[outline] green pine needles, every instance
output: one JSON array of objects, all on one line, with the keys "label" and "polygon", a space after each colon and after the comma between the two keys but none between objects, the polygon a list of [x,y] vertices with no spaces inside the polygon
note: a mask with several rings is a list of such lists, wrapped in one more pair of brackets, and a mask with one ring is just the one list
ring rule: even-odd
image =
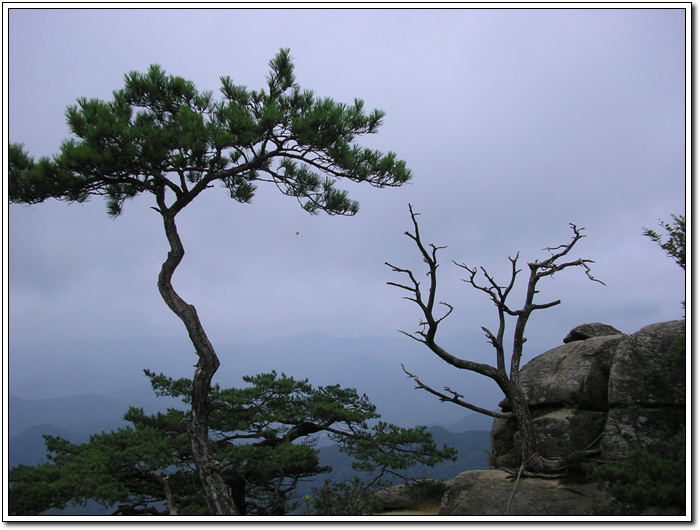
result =
[{"label": "green pine needles", "polygon": [[673,223],[665,223],[659,219],[659,226],[665,229],[667,234],[667,240],[662,243],[662,235],[651,229],[644,228],[643,234],[659,245],[679,266],[685,270],[685,215],[671,215]]},{"label": "green pine needles", "polygon": [[[426,428],[406,429],[382,422],[371,422],[379,418],[374,405],[356,390],[335,385],[314,388],[306,381],[271,372],[243,378],[247,385],[241,388],[212,387],[209,437],[224,480],[241,515],[283,515],[301,505],[295,490],[301,481],[332,470],[319,462],[319,452],[315,447],[319,434],[326,434],[347,454],[354,458],[353,469],[365,475],[362,484],[355,480],[355,488],[369,499],[374,488],[388,477],[408,477],[416,463],[431,466],[447,459],[455,460],[456,450],[445,446],[438,448]],[[192,515],[209,513],[203,490],[196,476],[193,456],[186,426],[191,419],[191,413],[175,409],[151,415],[133,407],[123,416],[132,426],[92,436],[87,444],[74,444],[61,438],[45,436],[49,462],[33,467],[20,465],[9,471],[9,513],[17,515],[39,514],[50,508],[61,509],[71,504],[82,504],[91,499],[106,506],[118,503],[131,507],[167,505],[161,513]],[[190,399],[192,380],[176,379],[146,371],[156,394],[178,398],[187,403]],[[327,490],[314,501],[316,513],[326,510]]]},{"label": "green pine needles", "polygon": [[324,211],[331,214],[352,215],[358,211],[358,203],[336,187],[337,180],[343,178],[380,187],[400,186],[411,178],[411,172],[396,155],[363,148],[355,143],[356,137],[377,132],[385,114],[380,110],[365,112],[363,102],[357,98],[351,106],[317,96],[296,84],[289,50],[283,49],[271,60],[266,89],[256,91],[237,85],[228,77],[221,77],[222,100],[215,101],[211,92],[200,92],[191,81],[169,75],[158,65],[152,65],[146,73],[131,72],[126,75],[124,88],[114,92],[112,102],[82,98],[66,110],[67,123],[73,136],[62,143],[59,154],[51,158],[43,157],[36,161],[18,144],[11,144],[9,154],[9,197],[11,202],[36,204],[50,198],[81,202],[94,195],[106,196],[108,212],[111,216],[119,215],[126,200],[144,191],[156,194],[165,187],[178,211],[194,199],[200,192],[218,182],[226,188],[231,198],[242,203],[251,202],[259,182],[271,182],[284,194],[298,199],[305,210],[313,213]]},{"label": "green pine needles", "polygon": [[671,438],[660,442],[654,450],[647,451],[635,450],[625,459],[617,463],[602,465],[595,470],[594,475],[600,486],[605,485],[617,500],[638,513],[652,507],[663,508],[686,508],[686,448],[685,425],[681,430]]}]

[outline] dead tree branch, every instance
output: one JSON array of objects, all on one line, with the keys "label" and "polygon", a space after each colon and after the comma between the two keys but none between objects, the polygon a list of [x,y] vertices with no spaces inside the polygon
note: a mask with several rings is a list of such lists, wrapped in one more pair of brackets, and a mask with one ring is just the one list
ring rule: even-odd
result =
[{"label": "dead tree branch", "polygon": [[[425,245],[422,241],[417,220],[418,214],[408,205],[414,231],[405,233],[415,244],[427,267],[428,286],[423,287],[412,270],[385,263],[394,272],[404,275],[407,279],[406,283],[392,282],[387,283],[409,293],[405,298],[419,306],[422,316],[419,322],[420,329],[414,333],[400,332],[425,345],[434,353],[453,366],[478,373],[494,380],[504,393],[513,410],[512,414],[496,413],[471,404],[463,400],[464,396],[444,386],[444,392],[436,390],[423,382],[402,365],[404,372],[415,381],[417,387],[438,397],[441,401],[454,403],[473,411],[496,418],[515,418],[521,435],[523,460],[531,472],[552,471],[557,465],[538,455],[535,442],[534,429],[526,396],[519,382],[520,365],[526,340],[524,333],[529,318],[533,311],[550,308],[560,304],[560,299],[539,304],[534,301],[539,280],[571,267],[582,267],[589,279],[604,285],[601,281],[593,277],[588,265],[593,260],[581,259],[562,263],[558,261],[569,254],[579,240],[583,238],[583,228],[570,224],[574,234],[567,244],[545,248],[551,254],[546,260],[527,263],[530,270],[524,305],[518,309],[508,306],[508,300],[521,270],[517,265],[519,254],[508,258],[511,264],[510,278],[503,286],[483,267],[470,267],[463,263],[452,262],[469,273],[464,281],[478,291],[485,293],[496,307],[498,315],[498,329],[495,333],[486,327],[481,327],[496,353],[496,366],[471,361],[454,356],[436,343],[436,336],[439,325],[453,312],[453,306],[445,302],[437,302],[437,253],[445,246]],[[505,334],[507,317],[515,317],[509,372],[506,371]],[[443,315],[436,315],[436,304],[447,308]]]},{"label": "dead tree branch", "polygon": [[454,391],[448,387],[444,387],[445,390],[453,395],[450,397],[443,393],[435,390],[431,387],[425,384],[415,375],[406,370],[405,366],[401,364],[403,371],[411,378],[415,381],[417,389],[422,389],[440,398],[440,401],[445,402],[451,402],[478,413],[497,418],[507,419],[512,417],[512,414],[495,412],[477,406],[466,402],[460,399],[464,396]]}]

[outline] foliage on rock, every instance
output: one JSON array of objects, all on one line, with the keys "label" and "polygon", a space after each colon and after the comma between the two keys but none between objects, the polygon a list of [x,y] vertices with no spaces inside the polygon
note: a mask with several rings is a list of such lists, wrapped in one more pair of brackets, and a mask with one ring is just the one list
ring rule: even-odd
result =
[{"label": "foliage on rock", "polygon": [[600,466],[595,469],[594,474],[600,486],[608,488],[619,502],[630,506],[635,512],[639,513],[652,507],[659,508],[673,507],[686,508],[686,446],[685,427],[669,440],[661,441],[654,450],[634,451],[625,459],[619,462]]},{"label": "foliage on rock", "polygon": [[[680,425],[678,432],[666,439],[657,440],[653,446],[640,450],[634,450],[623,460],[606,464],[595,468],[593,474],[601,486],[607,487],[618,501],[629,506],[638,513],[651,507],[660,508],[686,508],[686,426],[681,414],[684,408],[679,406],[679,413],[671,416],[672,423],[677,416]],[[647,387],[658,393],[664,392],[674,401],[685,404],[685,385],[677,382],[685,380],[685,350],[686,340],[685,333],[679,333],[661,358],[661,364],[647,360],[640,364],[641,379]]]}]

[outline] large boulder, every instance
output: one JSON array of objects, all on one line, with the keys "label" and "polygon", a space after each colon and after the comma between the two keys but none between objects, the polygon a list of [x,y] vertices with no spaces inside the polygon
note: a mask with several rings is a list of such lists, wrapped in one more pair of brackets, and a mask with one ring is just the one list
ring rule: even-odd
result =
[{"label": "large boulder", "polygon": [[618,335],[595,337],[582,341],[572,342],[549,351],[533,359],[524,366],[520,373],[520,380],[532,409],[547,406],[572,406],[593,410],[603,411],[608,409],[608,379],[614,355],[619,345],[624,339],[626,335]]},{"label": "large boulder", "polygon": [[623,333],[612,326],[600,323],[590,323],[578,326],[571,330],[567,336],[562,340],[565,344],[576,341],[585,340],[595,337],[613,335],[619,335]]},{"label": "large boulder", "polygon": [[639,406],[685,406],[685,391],[677,392],[669,391],[675,388],[685,388],[685,370],[673,370],[667,355],[673,343],[679,335],[685,331],[685,320],[674,321],[649,325],[630,336],[628,340],[617,349],[610,371],[609,382],[609,406],[614,407],[634,405]]},{"label": "large boulder", "polygon": [[[676,433],[685,414],[686,388],[683,356],[673,354],[674,343],[685,330],[685,320],[650,325],[628,337],[612,327],[598,323],[579,326],[568,334],[564,345],[546,352],[525,365],[520,372],[520,380],[531,410],[540,455],[552,458],[580,458],[584,449],[594,449],[598,460],[624,459],[632,450],[649,448]],[[449,489],[442,499],[440,515],[584,516],[614,514],[613,499],[582,474],[557,478],[513,477],[519,470],[519,434],[514,419],[496,418],[491,433],[492,461],[497,469],[464,472],[446,483]],[[412,501],[406,491],[399,488],[386,494],[389,504],[403,508]],[[682,515],[680,508],[672,510],[666,515]],[[505,401],[499,404],[504,411],[510,410],[509,404]],[[660,515],[653,510],[646,515]]]},{"label": "large boulder", "polygon": [[677,432],[685,416],[685,373],[683,360],[673,359],[668,352],[680,334],[685,331],[685,320],[649,325],[629,337],[616,351],[610,373],[608,388],[608,412],[601,444],[602,454],[611,459],[622,459],[635,449],[650,449],[660,440],[668,438]]},{"label": "large boulder", "polygon": [[[575,341],[553,349],[533,359],[523,367],[520,373],[520,381],[530,406],[536,431],[536,438],[542,455],[550,457],[562,457],[572,452],[586,449],[599,437],[605,424],[605,414],[608,408],[608,380],[614,354],[621,342],[627,337],[619,333],[615,335],[605,335],[581,341]],[[492,429],[492,448],[497,466],[512,466],[519,458],[520,443],[515,420],[495,420]],[[506,400],[499,404],[505,412],[511,408]]]},{"label": "large boulder", "polygon": [[[677,336],[685,331],[685,320],[650,325],[630,336],[622,334],[613,327],[602,324],[587,324],[573,329],[566,338],[590,335],[587,339],[574,339],[531,360],[520,371],[520,381],[530,407],[540,454],[553,458],[562,458],[573,452],[592,448],[600,450],[602,459],[622,459],[633,449],[645,449],[677,432],[685,409],[685,373],[667,355]],[[493,424],[491,435],[495,466],[514,466],[519,460],[520,439],[514,420],[497,419]],[[499,404],[505,412],[511,410],[506,400]]]},{"label": "large boulder", "polygon": [[567,483],[560,479],[524,478],[516,480],[509,479],[509,473],[503,470],[494,469],[464,472],[446,483],[451,489],[444,495],[439,515],[510,515],[514,516],[531,515],[597,515],[605,513],[605,507],[610,501],[610,496],[595,487],[594,483]]}]

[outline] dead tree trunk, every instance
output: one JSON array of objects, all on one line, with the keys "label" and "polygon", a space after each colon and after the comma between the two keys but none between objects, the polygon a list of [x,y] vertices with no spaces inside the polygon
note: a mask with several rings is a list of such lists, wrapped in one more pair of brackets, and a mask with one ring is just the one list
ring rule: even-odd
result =
[{"label": "dead tree trunk", "polygon": [[520,442],[521,448],[521,462],[527,463],[527,467],[537,467],[539,459],[537,451],[536,435],[531,413],[526,397],[519,385],[510,382],[503,386],[505,396],[512,409],[512,414],[516,422],[518,430],[521,438]]}]

